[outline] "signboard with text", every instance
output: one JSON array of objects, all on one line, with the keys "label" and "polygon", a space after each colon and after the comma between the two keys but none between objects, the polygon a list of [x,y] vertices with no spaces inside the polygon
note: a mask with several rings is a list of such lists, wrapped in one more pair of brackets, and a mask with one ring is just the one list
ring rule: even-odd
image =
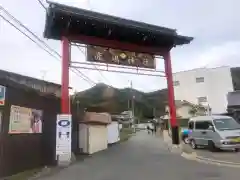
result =
[{"label": "signboard with text", "polygon": [[58,116],[57,114],[56,129],[56,153],[58,161],[58,163],[66,162],[70,162],[71,160],[71,143],[72,125],[72,119],[71,115],[67,114],[59,114]]},{"label": "signboard with text", "polygon": [[145,53],[141,53],[125,51],[121,50],[104,47],[96,46],[87,46],[87,61],[97,62],[102,63],[119,65],[130,66],[136,67],[145,68],[155,69],[156,65],[155,64],[155,60],[153,55]]}]

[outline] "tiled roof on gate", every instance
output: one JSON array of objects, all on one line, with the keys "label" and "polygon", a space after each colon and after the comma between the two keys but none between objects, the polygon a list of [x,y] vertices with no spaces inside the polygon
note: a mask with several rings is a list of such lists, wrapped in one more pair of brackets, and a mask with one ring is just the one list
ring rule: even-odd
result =
[{"label": "tiled roof on gate", "polygon": [[68,6],[56,3],[49,2],[49,6],[46,15],[46,19],[44,35],[45,37],[50,39],[61,40],[62,36],[73,36],[82,35],[92,37],[102,38],[110,40],[115,40],[121,42],[125,42],[133,44],[156,47],[161,47],[170,48],[176,46],[190,43],[193,39],[192,37],[182,36],[178,34],[175,29],[172,29],[135,21],[112,16],[100,13],[78,8]]}]

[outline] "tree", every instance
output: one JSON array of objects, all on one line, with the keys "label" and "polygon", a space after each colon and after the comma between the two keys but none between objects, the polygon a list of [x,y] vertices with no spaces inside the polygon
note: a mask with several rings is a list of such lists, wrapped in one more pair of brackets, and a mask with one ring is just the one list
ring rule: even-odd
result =
[{"label": "tree", "polygon": [[189,110],[189,114],[192,116],[197,116],[200,115],[198,116],[205,115],[206,115],[207,110],[208,109],[201,105],[193,105],[191,109]]},{"label": "tree", "polygon": [[195,107],[197,106],[191,106],[193,107],[189,110],[189,114],[192,116],[196,116],[198,111],[199,110]]}]

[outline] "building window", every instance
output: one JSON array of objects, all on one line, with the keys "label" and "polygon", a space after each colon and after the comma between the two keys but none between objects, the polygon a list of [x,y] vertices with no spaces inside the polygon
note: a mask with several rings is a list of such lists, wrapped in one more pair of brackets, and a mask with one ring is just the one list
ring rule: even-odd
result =
[{"label": "building window", "polygon": [[41,92],[46,93],[47,92],[47,88],[44,86],[42,86],[40,90]]},{"label": "building window", "polygon": [[200,83],[204,82],[204,77],[197,77],[196,79],[196,83]]},{"label": "building window", "polygon": [[32,83],[34,84],[31,84],[31,88],[36,89],[36,84]]},{"label": "building window", "polygon": [[175,86],[179,86],[180,84],[180,82],[178,81],[173,81],[173,85]]},{"label": "building window", "polygon": [[209,126],[209,122],[205,121],[201,121],[199,122],[195,122],[195,129],[203,130],[207,130]]},{"label": "building window", "polygon": [[207,97],[198,97],[198,103],[200,104],[206,102],[207,102]]},{"label": "building window", "polygon": [[192,130],[193,128],[194,130],[194,122],[189,122],[188,127],[188,128]]}]

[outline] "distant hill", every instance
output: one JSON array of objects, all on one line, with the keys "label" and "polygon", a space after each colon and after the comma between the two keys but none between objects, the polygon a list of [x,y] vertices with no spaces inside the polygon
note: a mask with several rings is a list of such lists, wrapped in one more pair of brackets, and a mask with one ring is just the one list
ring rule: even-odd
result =
[{"label": "distant hill", "polygon": [[154,110],[157,116],[164,115],[165,111],[165,106],[167,102],[167,89],[164,89],[148,93],[146,93],[133,89],[128,88],[120,89],[114,88],[102,83],[101,83],[85,91],[79,92],[74,95],[74,102],[79,104],[79,108],[86,109],[89,111],[100,112],[109,112],[113,114],[117,114],[122,112],[128,110],[128,107],[131,107],[131,97],[134,97],[135,113],[137,117],[142,118],[149,118],[153,117]]},{"label": "distant hill", "polygon": [[[135,98],[135,113],[137,117],[142,118],[149,118],[153,117],[154,108],[156,116],[160,116],[165,114],[165,107],[167,103],[167,89],[158,90],[153,92],[146,93],[133,89],[128,88],[120,89],[114,88],[102,83],[100,83],[95,86],[91,88],[81,92],[76,93],[74,97],[74,103],[79,102],[79,108],[83,109],[87,109],[88,111],[103,112],[109,112],[113,114],[117,114],[127,110],[132,106],[130,101],[132,96],[136,97]],[[232,81],[234,86],[234,90],[240,90],[240,67],[231,68]]]}]

